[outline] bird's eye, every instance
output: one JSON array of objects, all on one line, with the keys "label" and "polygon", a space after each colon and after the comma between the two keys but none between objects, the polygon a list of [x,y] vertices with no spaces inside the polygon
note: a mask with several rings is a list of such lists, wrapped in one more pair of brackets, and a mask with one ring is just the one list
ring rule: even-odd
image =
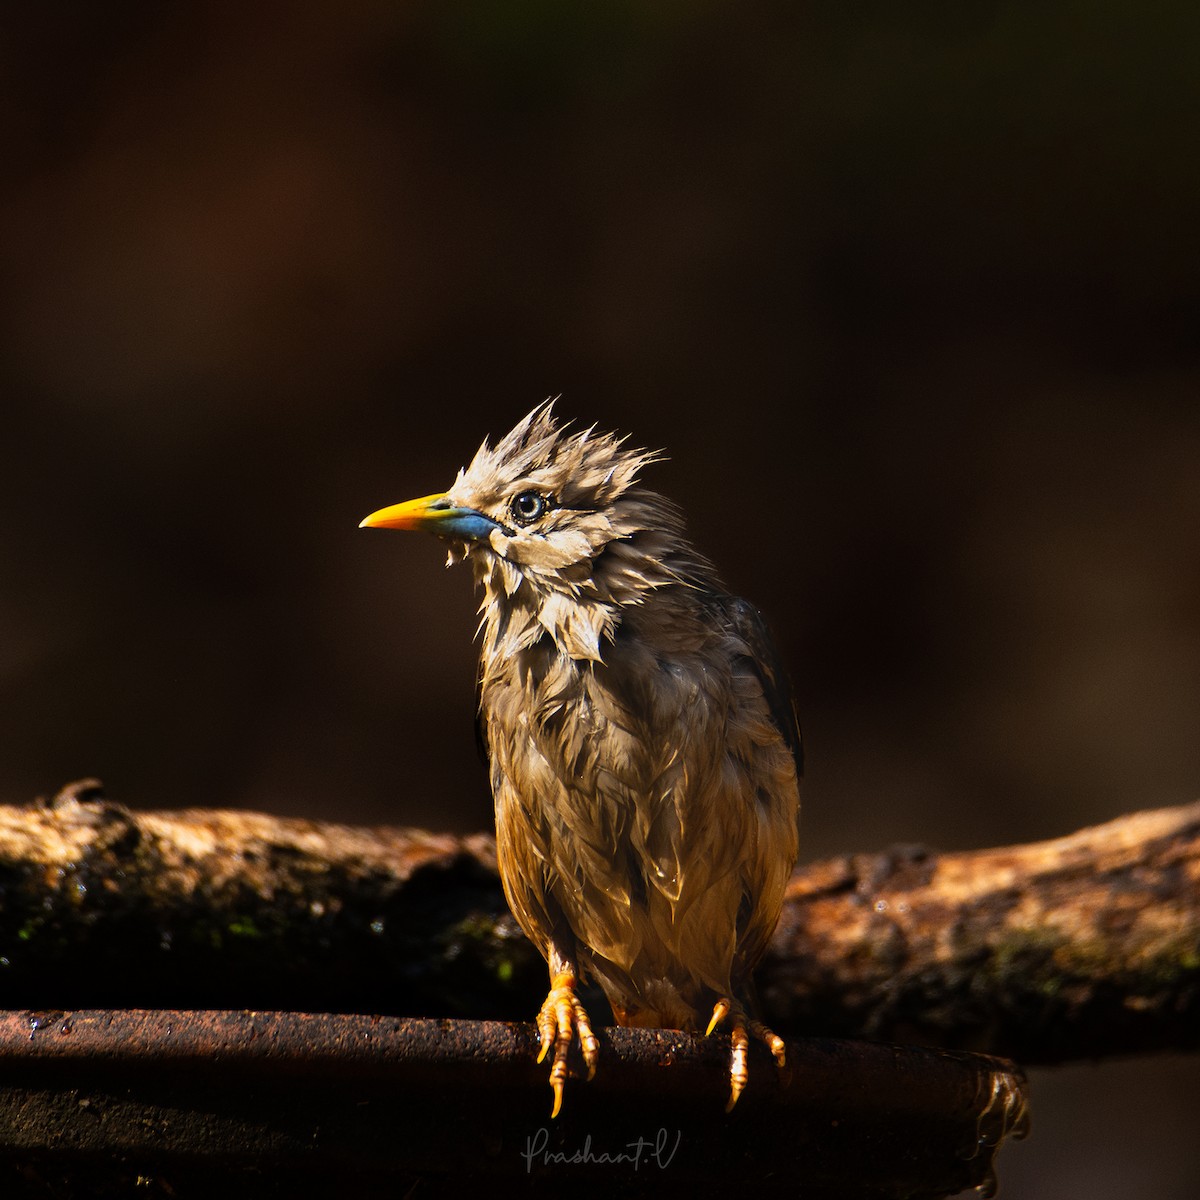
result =
[{"label": "bird's eye", "polygon": [[515,521],[521,525],[528,525],[543,515],[548,508],[548,500],[543,494],[532,490],[527,490],[515,495],[510,504],[510,510]]}]

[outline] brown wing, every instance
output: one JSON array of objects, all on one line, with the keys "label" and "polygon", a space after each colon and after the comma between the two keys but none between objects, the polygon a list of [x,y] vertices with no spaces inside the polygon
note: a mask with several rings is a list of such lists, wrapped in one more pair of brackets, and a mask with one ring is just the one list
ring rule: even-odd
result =
[{"label": "brown wing", "polygon": [[[743,876],[746,889],[737,916],[737,951],[731,977],[735,990],[746,988],[751,971],[765,950],[777,922],[784,889],[797,854],[797,810],[791,806],[786,793],[773,793],[775,803],[756,807],[762,823],[754,850],[745,863]],[[796,787],[803,772],[802,740],[787,671],[760,612],[746,601],[736,597],[721,596],[719,606],[732,629],[746,646],[745,664],[759,682],[771,722],[778,732],[781,744],[776,749],[789,751],[796,767]],[[790,793],[795,802],[799,793]]]},{"label": "brown wing", "polygon": [[726,615],[751,652],[750,660],[759,679],[774,722],[795,759],[798,778],[803,776],[804,760],[802,736],[792,688],[786,667],[760,611],[748,601],[738,597],[721,597]]}]

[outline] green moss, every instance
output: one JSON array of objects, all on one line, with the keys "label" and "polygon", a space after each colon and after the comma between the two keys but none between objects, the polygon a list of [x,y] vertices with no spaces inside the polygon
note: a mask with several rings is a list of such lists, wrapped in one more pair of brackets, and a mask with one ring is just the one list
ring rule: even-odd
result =
[{"label": "green moss", "polygon": [[1194,975],[1200,971],[1200,946],[1197,942],[1194,931],[1187,931],[1147,946],[1139,953],[1129,956],[1136,961],[1136,972],[1139,978],[1146,981],[1140,985],[1166,989],[1180,986],[1186,975]]},{"label": "green moss", "polygon": [[993,973],[1007,976],[1015,972],[1026,973],[1031,967],[1044,963],[1049,963],[1068,943],[1060,932],[1044,927],[1023,927],[1009,930],[1004,937],[993,946],[989,967]]},{"label": "green moss", "polygon": [[993,948],[983,974],[989,979],[1053,997],[1073,980],[1092,981],[1102,979],[1114,984],[1135,985],[1138,992],[1174,989],[1188,976],[1200,972],[1200,948],[1194,931],[1181,932],[1177,937],[1150,936],[1143,945],[1116,945],[1106,938],[1072,940],[1056,929],[1027,927],[1010,931]]},{"label": "green moss", "polygon": [[492,941],[497,935],[496,927],[497,923],[495,919],[488,915],[476,913],[469,916],[456,924],[450,931],[450,937],[473,941]]}]

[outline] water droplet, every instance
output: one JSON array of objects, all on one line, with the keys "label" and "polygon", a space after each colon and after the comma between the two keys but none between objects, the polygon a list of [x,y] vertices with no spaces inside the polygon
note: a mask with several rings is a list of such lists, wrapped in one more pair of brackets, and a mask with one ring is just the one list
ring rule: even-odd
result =
[{"label": "water droplet", "polygon": [[983,1180],[974,1189],[977,1194],[984,1200],[991,1200],[996,1195],[997,1189],[997,1177],[994,1168],[989,1168]]}]

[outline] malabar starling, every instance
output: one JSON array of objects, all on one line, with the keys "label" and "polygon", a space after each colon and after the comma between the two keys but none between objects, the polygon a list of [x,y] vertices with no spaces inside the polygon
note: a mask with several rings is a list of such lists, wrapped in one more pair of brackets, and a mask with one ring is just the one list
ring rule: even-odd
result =
[{"label": "malabar starling", "polygon": [[489,757],[500,877],[512,914],[547,962],[552,985],[538,1015],[542,1060],[552,1052],[553,1114],[559,1112],[575,1035],[592,1078],[600,1046],[576,989],[582,979],[599,982],[620,1025],[711,1031],[724,1022],[731,1032],[730,1109],[748,1083],[748,1040],[761,1039],[783,1065],[784,1041],[751,1015],[751,974],[776,926],[787,881],[797,858],[801,739],[786,673],[757,609],[726,591],[713,565],[690,544],[679,507],[638,483],[639,472],[659,455],[627,447],[625,438],[560,427],[550,401],[534,409],[493,447],[486,440],[447,491],[379,510],[361,526],[431,532],[449,543],[449,563],[468,560],[482,592],[479,719]]}]

